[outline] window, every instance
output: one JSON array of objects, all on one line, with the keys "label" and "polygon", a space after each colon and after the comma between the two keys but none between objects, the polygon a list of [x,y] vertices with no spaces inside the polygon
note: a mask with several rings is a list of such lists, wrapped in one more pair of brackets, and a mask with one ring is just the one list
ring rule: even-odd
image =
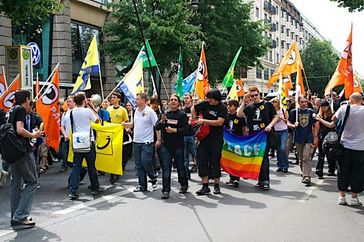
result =
[{"label": "window", "polygon": [[262,77],[262,71],[258,66],[256,69],[256,78],[257,78],[261,79]]},{"label": "window", "polygon": [[277,37],[276,40],[277,47],[279,47],[279,39]]},{"label": "window", "polygon": [[282,25],[281,28],[281,33],[284,33],[284,25]]},{"label": "window", "polygon": [[288,27],[286,30],[286,36],[289,37],[290,31],[290,29]]},{"label": "window", "polygon": [[290,44],[288,43],[286,43],[286,49],[288,50],[290,46]]},{"label": "window", "polygon": [[269,69],[265,69],[264,72],[264,80],[268,80],[269,78]]},{"label": "window", "polygon": [[269,51],[269,61],[273,62],[273,55],[272,51]]},{"label": "window", "polygon": [[259,8],[257,6],[255,10],[256,10],[256,17],[259,18]]},{"label": "window", "polygon": [[285,46],[285,41],[283,40],[281,40],[281,48],[284,48]]},{"label": "window", "polygon": [[[279,53],[277,53],[276,56],[276,63],[279,63]],[[272,71],[271,73],[273,73]]]},{"label": "window", "polygon": [[281,18],[284,18],[284,15],[285,11],[283,9],[281,12]]},{"label": "window", "polygon": [[[75,22],[71,22],[71,31],[72,53],[72,73],[75,80],[78,75],[81,67],[88,50],[91,41],[94,35],[96,35],[99,44],[101,39],[100,32],[100,28]],[[100,66],[102,75],[105,74],[103,57],[100,51]],[[98,75],[94,77],[98,80]]]}]

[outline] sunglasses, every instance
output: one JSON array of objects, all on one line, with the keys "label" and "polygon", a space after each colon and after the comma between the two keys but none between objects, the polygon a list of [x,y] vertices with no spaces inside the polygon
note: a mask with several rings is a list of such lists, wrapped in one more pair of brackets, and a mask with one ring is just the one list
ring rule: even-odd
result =
[{"label": "sunglasses", "polygon": [[258,94],[254,94],[250,95],[250,97],[258,97],[260,95]]},{"label": "sunglasses", "polygon": [[300,103],[307,103],[307,101],[300,101]]}]

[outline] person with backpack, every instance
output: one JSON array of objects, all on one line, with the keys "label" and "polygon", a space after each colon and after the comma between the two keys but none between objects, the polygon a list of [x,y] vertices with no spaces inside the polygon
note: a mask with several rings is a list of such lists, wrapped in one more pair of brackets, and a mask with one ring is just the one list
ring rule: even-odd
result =
[{"label": "person with backpack", "polygon": [[364,119],[364,106],[362,103],[362,94],[355,92],[349,97],[349,105],[342,105],[334,115],[331,124],[320,117],[316,118],[322,124],[329,128],[334,128],[338,124],[340,119],[342,124],[339,133],[339,141],[342,145],[342,152],[339,157],[338,162],[338,178],[337,180],[339,192],[338,205],[347,205],[346,196],[346,192],[349,191],[349,186],[351,193],[351,206],[362,206],[362,203],[359,199],[358,194],[364,190],[364,145],[363,147],[364,139],[364,126],[362,122]]},{"label": "person with backpack", "polygon": [[34,154],[29,139],[34,138],[40,138],[44,132],[38,131],[29,132],[30,122],[25,121],[27,113],[31,111],[30,103],[31,93],[27,90],[18,90],[15,94],[15,106],[10,112],[9,123],[12,124],[18,138],[18,139],[22,141],[25,147],[25,151],[22,157],[10,165],[12,176],[10,191],[11,221],[11,226],[15,229],[19,229],[33,227],[35,226],[35,222],[30,216],[31,207],[37,187],[38,179],[37,171],[34,158]]}]

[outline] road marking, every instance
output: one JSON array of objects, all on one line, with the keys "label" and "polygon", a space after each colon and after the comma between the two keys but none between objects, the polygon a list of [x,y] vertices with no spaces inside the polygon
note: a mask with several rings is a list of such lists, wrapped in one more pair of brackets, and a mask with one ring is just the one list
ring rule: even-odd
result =
[{"label": "road marking", "polygon": [[0,230],[0,237],[10,234],[14,232],[15,231],[9,229],[7,230]]},{"label": "road marking", "polygon": [[312,186],[307,189],[307,192],[304,192],[307,194],[301,199],[297,201],[303,203],[307,201],[308,201],[310,196],[312,195],[314,190],[317,189],[317,188],[320,184],[321,186],[324,180],[323,179],[319,179],[317,183],[316,182],[316,186]]},{"label": "road marking", "polygon": [[54,212],[53,214],[60,215],[65,215],[76,211],[79,210],[87,208],[91,208],[91,206],[101,203],[105,201],[110,201],[118,198],[124,195],[133,191],[133,188],[130,188],[123,191],[118,192],[111,195],[106,195],[101,197],[94,200],[93,200],[79,204],[73,206],[65,209]]}]

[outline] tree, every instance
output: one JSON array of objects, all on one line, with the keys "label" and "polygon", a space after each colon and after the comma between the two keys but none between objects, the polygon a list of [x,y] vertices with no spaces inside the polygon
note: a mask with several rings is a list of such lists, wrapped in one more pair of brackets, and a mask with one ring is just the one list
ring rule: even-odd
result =
[{"label": "tree", "polygon": [[311,38],[308,43],[307,47],[302,51],[301,56],[303,64],[309,85],[312,93],[316,93],[322,95],[326,86],[332,75],[334,73],[339,61],[339,57],[338,54],[332,46],[330,42],[325,40],[323,41],[317,39]]},{"label": "tree", "polygon": [[[188,1],[182,0],[149,0],[139,1],[135,0],[139,3],[137,6],[141,23],[145,36],[149,41],[158,64],[162,70],[171,68],[171,61],[177,62],[180,48],[181,46],[185,56],[191,60],[195,55],[201,42],[199,38],[201,34],[198,27],[192,25],[189,21],[192,14]],[[102,47],[115,63],[130,64],[136,57],[143,44],[134,8],[132,1],[120,1],[109,5],[112,10],[112,14],[104,28],[106,39],[105,43]]]},{"label": "tree", "polygon": [[[243,67],[255,66],[260,63],[258,58],[266,54],[271,41],[267,39],[262,35],[266,28],[262,21],[254,22],[251,19],[250,13],[253,5],[240,0],[200,0],[196,12],[193,18],[193,24],[200,26],[203,33],[206,44],[206,55],[209,74],[209,82],[213,82],[218,80],[222,80],[228,69],[239,47],[243,47],[236,66]],[[238,70],[239,68],[234,69]]]},{"label": "tree", "polygon": [[4,13],[8,17],[12,20],[12,25],[17,26],[25,22],[34,20],[38,21],[42,21],[48,17],[52,12],[57,12],[61,10],[63,5],[60,0],[26,0],[28,1],[20,0],[0,0],[0,12]]},{"label": "tree", "polygon": [[360,0],[332,0],[330,1],[338,2],[338,6],[341,7],[348,8],[349,12],[361,11],[364,9],[364,1]]}]

